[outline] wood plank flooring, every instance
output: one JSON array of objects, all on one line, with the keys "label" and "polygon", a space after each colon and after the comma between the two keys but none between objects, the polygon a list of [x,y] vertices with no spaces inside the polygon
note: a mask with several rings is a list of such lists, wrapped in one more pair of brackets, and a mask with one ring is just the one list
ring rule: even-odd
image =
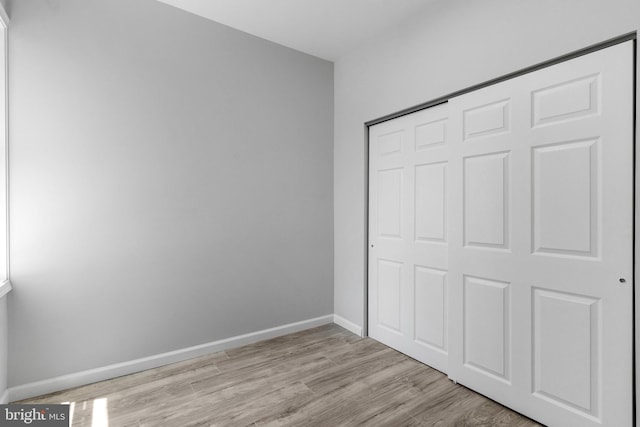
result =
[{"label": "wood plank flooring", "polygon": [[71,402],[73,409],[73,426],[153,426],[185,427],[190,426],[394,426],[510,426],[519,427],[540,426],[534,422],[464,387],[453,384],[445,375],[369,338],[361,338],[334,324],[324,326],[114,379],[15,403],[54,403]]}]

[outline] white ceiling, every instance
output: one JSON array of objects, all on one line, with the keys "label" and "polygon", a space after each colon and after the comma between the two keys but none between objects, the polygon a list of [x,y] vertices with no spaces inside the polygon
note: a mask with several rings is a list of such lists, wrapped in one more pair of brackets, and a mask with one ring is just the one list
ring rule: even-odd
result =
[{"label": "white ceiling", "polygon": [[163,2],[226,25],[251,34],[318,57],[333,61],[337,60],[340,56],[363,42],[408,19],[431,4],[435,0],[158,0]]}]

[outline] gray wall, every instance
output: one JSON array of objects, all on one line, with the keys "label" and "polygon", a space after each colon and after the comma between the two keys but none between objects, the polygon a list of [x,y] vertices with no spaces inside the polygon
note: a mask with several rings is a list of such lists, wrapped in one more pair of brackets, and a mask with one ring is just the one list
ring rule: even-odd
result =
[{"label": "gray wall", "polygon": [[[6,297],[0,299],[0,403],[5,403],[4,399],[9,398],[5,394],[7,387],[7,377],[8,373],[7,369],[8,351],[8,326]],[[6,12],[8,4],[8,0],[0,0],[0,5]]]},{"label": "gray wall", "polygon": [[333,313],[333,143],[333,64],[262,40],[151,0],[22,0],[12,3],[10,45],[10,91],[11,267],[14,290],[9,297],[9,387],[139,358]]},{"label": "gray wall", "polygon": [[360,326],[365,325],[365,262],[366,258],[365,231],[365,149],[363,123],[508,73],[606,40],[640,28],[640,2],[636,0],[563,0],[516,1],[510,0],[438,0],[422,15],[392,32],[346,55],[335,63],[335,137],[334,146],[335,298],[334,313]]}]

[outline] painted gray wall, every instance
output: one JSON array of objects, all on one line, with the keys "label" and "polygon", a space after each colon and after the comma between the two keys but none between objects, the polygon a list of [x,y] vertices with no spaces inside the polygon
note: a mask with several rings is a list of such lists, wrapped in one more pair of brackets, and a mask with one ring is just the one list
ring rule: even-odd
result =
[{"label": "painted gray wall", "polygon": [[268,42],[151,0],[21,0],[12,4],[10,41],[11,267],[14,290],[9,297],[9,386],[15,386],[330,314],[333,310],[333,143],[333,64]]},{"label": "painted gray wall", "polygon": [[[5,394],[7,387],[8,365],[7,367],[8,353],[8,334],[7,301],[6,296],[0,299],[0,403],[4,403],[5,398],[9,398]],[[9,0],[0,0],[0,6],[6,11],[8,11]]]},{"label": "painted gray wall", "polygon": [[636,0],[567,0],[559,2],[552,0],[529,1],[495,0],[448,0],[435,2],[427,12],[392,32],[346,55],[335,63],[334,212],[335,313],[360,326],[365,325],[365,267],[366,255],[365,232],[365,135],[363,124],[368,121],[494,78],[635,30],[640,29],[640,3]]}]

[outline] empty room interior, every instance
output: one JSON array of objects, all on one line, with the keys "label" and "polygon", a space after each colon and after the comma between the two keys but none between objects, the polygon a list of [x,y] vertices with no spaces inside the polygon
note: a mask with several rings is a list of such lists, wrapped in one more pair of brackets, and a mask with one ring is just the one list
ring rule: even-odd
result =
[{"label": "empty room interior", "polygon": [[0,405],[0,426],[15,408],[64,404],[69,426],[289,425],[630,427],[640,423],[635,288],[636,244],[638,83],[637,33],[640,28],[640,3],[636,0],[484,0],[0,0],[0,327]]}]

